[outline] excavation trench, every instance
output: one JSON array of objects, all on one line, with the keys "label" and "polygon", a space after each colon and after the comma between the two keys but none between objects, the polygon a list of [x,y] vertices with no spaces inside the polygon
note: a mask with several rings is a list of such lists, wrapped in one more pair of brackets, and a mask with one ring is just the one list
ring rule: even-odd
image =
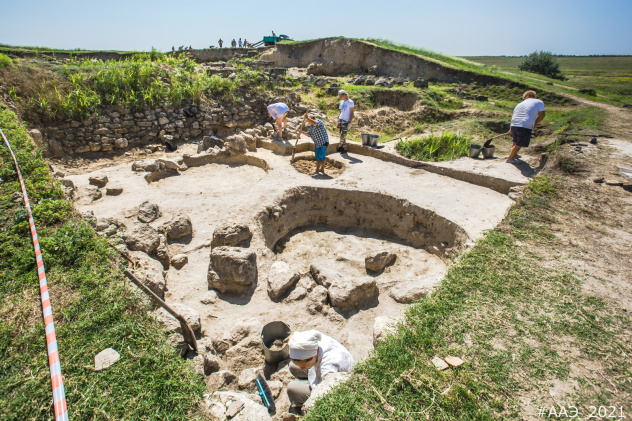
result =
[{"label": "excavation trench", "polygon": [[291,189],[273,206],[260,213],[259,218],[266,244],[272,250],[277,242],[293,230],[307,226],[326,225],[342,229],[359,228],[378,234],[394,237],[416,248],[426,248],[433,253],[443,257],[456,255],[462,250],[469,237],[461,227],[429,210],[420,207],[411,203],[407,200],[380,193],[363,191],[315,187],[299,187]]}]

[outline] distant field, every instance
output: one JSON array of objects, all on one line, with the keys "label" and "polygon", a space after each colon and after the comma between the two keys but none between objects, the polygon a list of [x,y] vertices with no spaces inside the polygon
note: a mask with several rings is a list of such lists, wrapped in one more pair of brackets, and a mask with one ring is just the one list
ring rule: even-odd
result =
[{"label": "distant field", "polygon": [[[567,85],[581,88],[586,87],[594,88],[601,91],[604,95],[612,94],[632,100],[632,56],[620,56],[598,57],[583,56],[581,57],[557,57],[562,71],[568,78]],[[495,66],[502,70],[517,72],[517,68],[523,57],[500,57],[485,56],[483,57],[463,57],[489,66]]]}]

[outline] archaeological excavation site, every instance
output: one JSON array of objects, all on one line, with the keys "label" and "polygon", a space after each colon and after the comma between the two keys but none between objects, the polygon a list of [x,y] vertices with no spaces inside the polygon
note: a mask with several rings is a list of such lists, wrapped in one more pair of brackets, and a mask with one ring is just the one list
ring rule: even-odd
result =
[{"label": "archaeological excavation site", "polygon": [[[407,313],[411,305],[433,298],[451,267],[503,222],[532,179],[550,165],[547,142],[559,127],[548,121],[537,127],[538,145],[522,152],[518,165],[504,162],[512,146],[508,132],[512,108],[532,86],[515,80],[365,41],[332,38],[253,49],[212,49],[150,55],[21,56],[19,74],[3,76],[22,91],[12,97],[5,82],[0,88],[4,105],[28,123],[29,134],[61,194],[35,199],[71,203],[65,214],[87,228],[103,246],[98,253],[117,275],[98,275],[119,286],[137,303],[121,309],[137,315],[156,331],[157,354],[176,361],[165,375],[197,384],[187,396],[199,419],[268,420],[296,420],[286,388],[295,376],[291,371],[288,339],[293,333],[314,329],[338,341],[361,366],[396,329],[407,329]],[[141,351],[125,342],[99,341],[100,349],[113,349],[116,356],[101,366],[95,361],[94,375],[132,367],[125,361]],[[306,135],[305,116],[323,122],[328,134],[324,172],[316,172],[315,143]],[[343,145],[338,124],[340,89],[355,103],[355,113]],[[586,106],[569,96],[538,90],[547,107],[574,110]],[[303,407],[303,415],[334,386],[349,382],[349,373],[319,384]],[[287,103],[286,123],[281,139],[267,105]],[[48,97],[47,91],[28,84],[33,81],[80,95]],[[415,150],[440,138],[456,142],[445,150],[440,146]],[[417,387],[410,378],[379,389]],[[264,379],[275,406],[271,411],[259,379]],[[137,76],[136,92],[123,83]],[[387,419],[426,419],[402,414]],[[359,387],[366,378],[359,377],[349,383]],[[124,333],[132,343],[139,333]],[[59,275],[51,262],[51,279]],[[496,136],[492,146],[479,146]],[[467,362],[467,353],[453,352]],[[589,154],[598,146],[585,145]],[[51,242],[42,245],[50,254]]]}]

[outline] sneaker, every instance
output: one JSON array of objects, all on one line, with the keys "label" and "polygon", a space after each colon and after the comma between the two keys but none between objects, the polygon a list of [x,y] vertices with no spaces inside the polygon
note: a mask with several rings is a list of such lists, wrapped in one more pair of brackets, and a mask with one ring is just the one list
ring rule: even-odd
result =
[{"label": "sneaker", "polygon": [[513,159],[508,159],[507,158],[506,163],[518,163],[522,162],[520,160],[516,158],[511,158]]},{"label": "sneaker", "polygon": [[319,172],[318,171],[314,171],[310,173],[311,176],[315,176],[319,175]]}]

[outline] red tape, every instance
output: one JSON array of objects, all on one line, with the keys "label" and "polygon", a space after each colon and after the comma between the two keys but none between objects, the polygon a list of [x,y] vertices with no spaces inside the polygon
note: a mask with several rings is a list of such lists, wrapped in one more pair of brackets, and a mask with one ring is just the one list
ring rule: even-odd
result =
[{"label": "red tape", "polygon": [[24,203],[29,215],[29,221],[38,270],[43,316],[45,324],[46,339],[48,352],[49,364],[53,396],[53,404],[55,417],[55,421],[69,421],[68,413],[62,375],[52,314],[52,308],[49,295],[43,260],[41,254],[38,238],[24,181],[15,155],[8,140],[0,128],[0,133],[12,156],[18,175],[24,199]]}]

